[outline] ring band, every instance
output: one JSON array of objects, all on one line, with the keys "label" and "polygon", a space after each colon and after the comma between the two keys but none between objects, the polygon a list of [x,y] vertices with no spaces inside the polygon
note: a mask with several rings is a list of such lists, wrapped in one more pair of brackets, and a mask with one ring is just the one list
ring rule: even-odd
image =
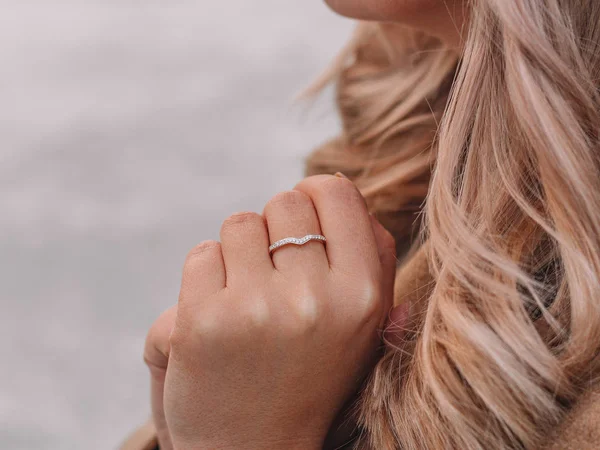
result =
[{"label": "ring band", "polygon": [[269,253],[271,254],[278,249],[284,246],[291,245],[303,246],[309,242],[314,241],[319,241],[326,244],[327,239],[321,235],[308,235],[302,238],[286,238],[278,241],[273,244],[269,247]]}]

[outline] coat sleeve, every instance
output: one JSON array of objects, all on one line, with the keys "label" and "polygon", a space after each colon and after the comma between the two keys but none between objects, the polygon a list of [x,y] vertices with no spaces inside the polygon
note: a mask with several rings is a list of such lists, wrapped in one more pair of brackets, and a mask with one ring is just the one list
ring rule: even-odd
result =
[{"label": "coat sleeve", "polygon": [[147,423],[138,429],[121,445],[120,450],[157,450],[159,447],[155,428],[152,421],[148,421]]},{"label": "coat sleeve", "polygon": [[575,405],[562,422],[559,427],[551,433],[548,440],[542,449],[547,450],[596,450],[600,449],[600,385],[597,385],[582,396],[580,401]]}]

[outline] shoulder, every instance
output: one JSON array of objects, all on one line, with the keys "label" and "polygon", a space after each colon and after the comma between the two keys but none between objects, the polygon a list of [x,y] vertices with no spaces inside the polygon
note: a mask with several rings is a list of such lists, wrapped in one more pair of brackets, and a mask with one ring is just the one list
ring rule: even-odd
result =
[{"label": "shoulder", "polygon": [[546,443],[542,448],[548,450],[595,450],[600,448],[600,383],[597,383],[582,395],[580,399],[567,414],[562,422],[550,435]]}]

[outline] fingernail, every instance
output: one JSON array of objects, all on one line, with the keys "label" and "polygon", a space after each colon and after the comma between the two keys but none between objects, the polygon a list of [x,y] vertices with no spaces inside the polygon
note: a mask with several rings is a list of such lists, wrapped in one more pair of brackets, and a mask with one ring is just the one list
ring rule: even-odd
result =
[{"label": "fingernail", "polygon": [[336,177],[346,179],[350,179],[347,176],[340,172],[337,172],[335,175]]}]

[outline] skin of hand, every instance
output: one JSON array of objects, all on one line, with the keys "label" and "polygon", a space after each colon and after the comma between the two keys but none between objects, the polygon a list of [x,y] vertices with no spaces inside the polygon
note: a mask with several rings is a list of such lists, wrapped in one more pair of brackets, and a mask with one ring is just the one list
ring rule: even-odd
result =
[{"label": "skin of hand", "polygon": [[[236,214],[223,223],[220,242],[204,242],[191,251],[186,259],[178,304],[164,313],[155,323],[148,334],[144,355],[151,372],[153,414],[162,449],[206,450],[211,449],[321,449],[336,417],[358,389],[374,363],[381,345],[381,333],[393,303],[393,287],[396,264],[394,239],[368,212],[363,198],[352,182],[342,176],[320,176],[305,179],[292,190],[275,196],[266,206],[262,215],[251,213]],[[288,246],[279,249],[270,257],[269,244],[287,237],[301,237],[308,234],[324,234],[328,243],[311,242],[301,247]]]}]

